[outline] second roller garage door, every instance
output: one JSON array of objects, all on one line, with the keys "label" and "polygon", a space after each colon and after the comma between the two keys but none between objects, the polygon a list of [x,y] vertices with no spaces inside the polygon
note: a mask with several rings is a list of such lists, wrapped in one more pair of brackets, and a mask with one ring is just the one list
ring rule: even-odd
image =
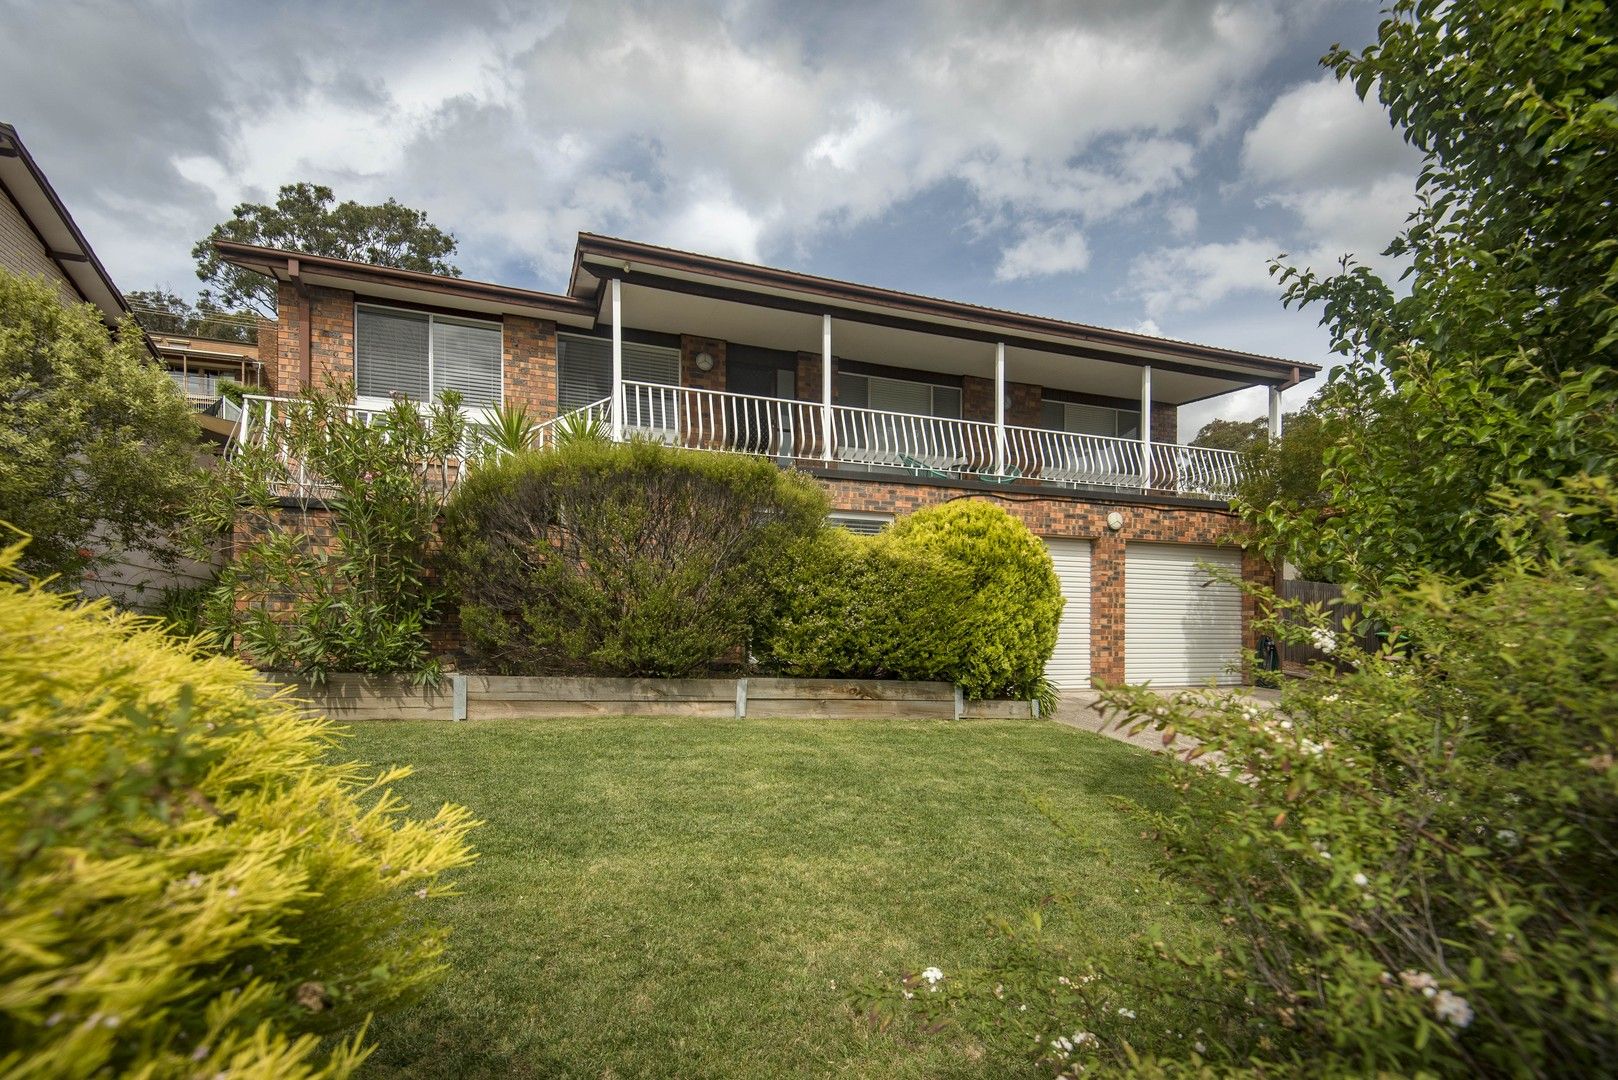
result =
[{"label": "second roller garage door", "polygon": [[1125,673],[1127,681],[1181,686],[1203,684],[1212,679],[1222,684],[1241,682],[1241,674],[1229,669],[1240,661],[1242,648],[1241,593],[1235,586],[1213,580],[1199,564],[1206,563],[1239,575],[1242,555],[1237,549],[1131,542],[1125,550]]},{"label": "second roller garage door", "polygon": [[1091,630],[1090,623],[1090,576],[1091,552],[1089,540],[1046,540],[1065,602],[1059,625],[1056,646],[1045,670],[1046,677],[1058,688],[1088,689],[1090,685]]}]

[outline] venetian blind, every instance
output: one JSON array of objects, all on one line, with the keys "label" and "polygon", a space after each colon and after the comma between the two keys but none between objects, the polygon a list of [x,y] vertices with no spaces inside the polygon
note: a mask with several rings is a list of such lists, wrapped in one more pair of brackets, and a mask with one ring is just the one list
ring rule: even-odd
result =
[{"label": "venetian blind", "polygon": [[429,317],[424,314],[383,308],[359,307],[356,312],[356,393],[362,397],[387,398],[396,392],[415,400],[427,401],[431,393],[428,366]]},{"label": "venetian blind", "polygon": [[446,390],[460,392],[463,406],[498,406],[502,399],[502,333],[499,325],[435,317],[433,321],[432,390],[435,395]]}]

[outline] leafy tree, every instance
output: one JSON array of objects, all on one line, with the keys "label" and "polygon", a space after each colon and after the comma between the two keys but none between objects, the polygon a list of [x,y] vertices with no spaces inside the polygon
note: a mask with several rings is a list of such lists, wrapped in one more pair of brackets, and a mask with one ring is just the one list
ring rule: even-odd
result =
[{"label": "leafy tree", "polygon": [[195,462],[198,428],[194,413],[166,375],[147,355],[139,328],[130,319],[113,335],[92,305],[65,306],[48,283],[0,270],[0,519],[33,537],[20,563],[24,571],[37,576],[60,575],[62,585],[74,587],[115,549],[138,549],[164,558],[176,552],[169,538],[199,496],[202,474]]},{"label": "leafy tree", "polygon": [[432,224],[423,211],[407,207],[390,198],[381,204],[367,205],[348,200],[337,204],[332,189],[308,182],[281,186],[275,204],[242,203],[235,207],[230,220],[218,225],[192,248],[199,278],[209,285],[202,292],[202,302],[228,309],[250,309],[271,317],[276,311],[276,289],[274,283],[259,275],[224,262],[213,245],[215,240],[229,240],[458,277],[461,271],[449,261],[458,246],[455,237]]},{"label": "leafy tree", "polygon": [[1266,418],[1261,417],[1246,421],[1240,421],[1217,418],[1202,427],[1190,445],[1214,449],[1237,451],[1245,451],[1255,443],[1267,437],[1268,423]]},{"label": "leafy tree", "polygon": [[[1609,204],[1618,183],[1618,15],[1606,2],[1552,0],[1492,0],[1467,4],[1403,0],[1389,7],[1376,44],[1357,54],[1336,46],[1323,61],[1364,96],[1374,92],[1425,157],[1416,212],[1387,252],[1410,258],[1409,293],[1401,298],[1371,270],[1346,259],[1339,274],[1280,268],[1288,304],[1320,304],[1337,352],[1349,358],[1321,395],[1330,435],[1323,483],[1335,515],[1323,526],[1316,511],[1248,504],[1262,546],[1296,561],[1330,564],[1337,577],[1377,589],[1412,582],[1426,569],[1477,577],[1498,557],[1499,490],[1615,470],[1618,453],[1618,224]],[[1618,549],[1618,536],[1596,516],[1577,523],[1610,549]]]},{"label": "leafy tree", "polygon": [[249,343],[257,341],[257,325],[253,314],[223,309],[211,297],[203,296],[195,306],[169,289],[127,291],[124,296],[143,328],[150,332],[167,333]]}]

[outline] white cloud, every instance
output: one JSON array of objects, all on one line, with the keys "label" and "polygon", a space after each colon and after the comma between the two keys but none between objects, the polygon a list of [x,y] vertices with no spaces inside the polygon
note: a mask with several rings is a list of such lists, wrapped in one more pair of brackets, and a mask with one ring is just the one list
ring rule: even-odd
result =
[{"label": "white cloud", "polygon": [[1375,180],[1393,172],[1411,175],[1419,158],[1390,124],[1387,112],[1374,98],[1362,102],[1351,85],[1330,75],[1299,85],[1280,95],[1244,136],[1241,159],[1246,175],[1259,182],[1291,187],[1321,185],[1344,187]]},{"label": "white cloud", "polygon": [[1082,271],[1089,266],[1090,252],[1084,236],[1077,230],[1058,227],[1029,233],[1003,251],[995,272],[998,281],[1013,281],[1038,276]]},{"label": "white cloud", "polygon": [[1181,237],[1189,236],[1196,231],[1199,219],[1197,208],[1186,205],[1176,205],[1168,209],[1165,214],[1165,219],[1174,235]]},{"label": "white cloud", "polygon": [[1259,290],[1279,291],[1268,273],[1268,264],[1282,249],[1273,239],[1248,238],[1229,242],[1211,242],[1179,248],[1163,248],[1137,259],[1131,270],[1131,285],[1151,316],[1158,317],[1171,313],[1202,310],[1239,292]]}]

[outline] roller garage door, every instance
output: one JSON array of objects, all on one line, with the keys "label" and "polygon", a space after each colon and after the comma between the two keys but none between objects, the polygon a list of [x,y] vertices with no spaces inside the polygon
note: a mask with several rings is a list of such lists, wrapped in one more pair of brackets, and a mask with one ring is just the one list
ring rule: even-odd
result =
[{"label": "roller garage door", "polygon": [[1056,647],[1046,668],[1046,677],[1059,688],[1090,688],[1090,541],[1053,539],[1046,541],[1066,601],[1061,616]]},{"label": "roller garage door", "polygon": [[1167,544],[1129,543],[1125,552],[1125,672],[1127,681],[1179,686],[1205,684],[1212,678],[1222,684],[1241,682],[1240,673],[1227,670],[1242,657],[1241,593],[1234,585],[1213,581],[1198,563],[1210,564],[1239,574],[1242,554],[1237,549]]}]

